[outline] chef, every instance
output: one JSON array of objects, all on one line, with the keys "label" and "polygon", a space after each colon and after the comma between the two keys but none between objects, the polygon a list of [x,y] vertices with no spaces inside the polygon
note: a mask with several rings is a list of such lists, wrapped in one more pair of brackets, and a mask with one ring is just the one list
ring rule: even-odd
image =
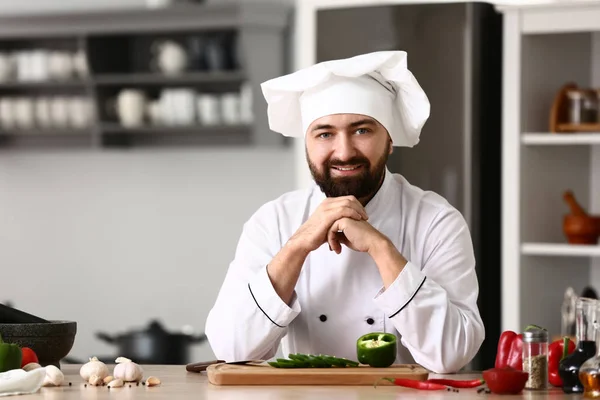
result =
[{"label": "chef", "polygon": [[271,129],[288,137],[305,137],[307,163],[315,182],[308,188],[287,193],[261,206],[244,225],[237,248],[215,303],[207,318],[206,334],[216,357],[228,361],[273,358],[280,345],[285,358],[289,353],[324,354],[356,360],[356,341],[361,335],[371,332],[390,332],[398,337],[397,363],[417,363],[436,373],[453,373],[468,364],[477,353],[485,335],[477,304],[478,288],[473,247],[468,227],[461,214],[440,195],[416,187],[399,174],[393,174],[386,168],[386,161],[394,146],[412,147],[418,143],[421,130],[429,115],[431,104],[407,66],[407,54],[402,51],[383,51],[319,64],[263,83],[262,90],[268,105],[268,116]]}]

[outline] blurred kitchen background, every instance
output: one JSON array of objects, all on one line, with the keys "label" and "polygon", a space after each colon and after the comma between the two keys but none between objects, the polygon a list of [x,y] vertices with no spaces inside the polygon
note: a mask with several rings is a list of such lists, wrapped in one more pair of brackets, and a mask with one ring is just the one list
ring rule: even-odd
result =
[{"label": "blurred kitchen background", "polygon": [[266,80],[317,62],[381,50],[407,50],[409,67],[432,101],[431,116],[415,149],[396,149],[387,166],[420,187],[440,193],[465,215],[474,239],[480,288],[479,307],[486,326],[486,340],[470,368],[482,369],[493,366],[498,337],[503,329],[521,330],[528,324],[546,325],[553,335],[572,333],[572,303],[574,296],[597,296],[600,223],[588,214],[600,213],[600,109],[595,89],[600,85],[600,1],[499,1],[495,2],[319,0],[104,0],[24,1],[0,0],[0,233],[0,302],[46,319],[78,321],[77,338],[67,361],[78,362],[92,356],[110,360],[133,347],[141,352],[129,355],[145,363],[180,363],[216,358],[203,335],[205,320],[233,256],[242,225],[259,206],[289,190],[303,187],[310,181],[302,141],[287,140],[269,130],[259,84]]}]

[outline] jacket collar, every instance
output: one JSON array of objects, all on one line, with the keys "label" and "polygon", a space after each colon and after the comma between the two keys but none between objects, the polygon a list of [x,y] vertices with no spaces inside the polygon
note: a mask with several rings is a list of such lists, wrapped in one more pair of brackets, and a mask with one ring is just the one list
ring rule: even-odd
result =
[{"label": "jacket collar", "polygon": [[391,173],[386,166],[384,173],[384,179],[380,187],[374,196],[367,204],[365,209],[370,218],[372,214],[378,214],[378,210],[381,210],[383,205],[385,204],[385,200],[388,195],[394,179]]}]

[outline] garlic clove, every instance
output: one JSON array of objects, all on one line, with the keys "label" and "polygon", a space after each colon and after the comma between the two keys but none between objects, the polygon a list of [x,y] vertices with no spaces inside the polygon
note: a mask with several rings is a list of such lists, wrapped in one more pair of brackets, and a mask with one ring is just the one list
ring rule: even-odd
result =
[{"label": "garlic clove", "polygon": [[53,365],[49,365],[45,367],[46,371],[46,375],[43,382],[43,386],[59,386],[63,383],[64,379],[64,375],[60,369]]},{"label": "garlic clove", "polygon": [[161,381],[157,377],[153,376],[151,376],[147,378],[146,382],[146,386],[150,387],[160,385]]},{"label": "garlic clove", "polygon": [[96,375],[92,375],[89,380],[89,383],[94,386],[98,386],[102,385],[103,381],[103,379]]},{"label": "garlic clove", "polygon": [[24,370],[28,372],[35,369],[41,368],[41,365],[37,363],[33,362],[31,363],[29,363],[24,366],[23,369]]},{"label": "garlic clove", "polygon": [[122,363],[128,362],[132,362],[133,361],[125,357],[118,357],[115,361],[117,364]]},{"label": "garlic clove", "polygon": [[108,387],[113,388],[122,387],[124,384],[123,380],[119,379],[115,379],[108,383]]},{"label": "garlic clove", "polygon": [[103,381],[106,384],[110,383],[111,381],[115,379],[112,375],[108,375],[110,376],[105,377]]}]

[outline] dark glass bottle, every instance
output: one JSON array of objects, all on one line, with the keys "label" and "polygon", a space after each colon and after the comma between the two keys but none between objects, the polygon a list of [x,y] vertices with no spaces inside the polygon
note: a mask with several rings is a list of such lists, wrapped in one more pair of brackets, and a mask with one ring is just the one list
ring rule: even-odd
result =
[{"label": "dark glass bottle", "polygon": [[566,393],[583,393],[584,388],[579,378],[579,371],[582,364],[589,359],[595,356],[596,352],[595,331],[595,324],[598,300],[586,298],[578,298],[576,305],[576,326],[577,346],[574,352],[563,359],[559,365],[559,374],[563,382],[562,390]]}]

